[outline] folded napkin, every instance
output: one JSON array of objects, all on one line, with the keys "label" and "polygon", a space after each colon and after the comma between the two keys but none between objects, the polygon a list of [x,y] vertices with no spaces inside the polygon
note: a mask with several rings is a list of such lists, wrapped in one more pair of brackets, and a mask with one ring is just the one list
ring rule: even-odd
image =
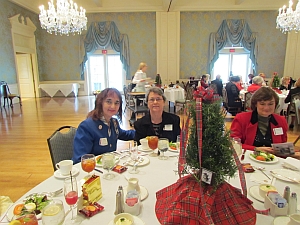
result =
[{"label": "folded napkin", "polygon": [[300,160],[290,157],[288,157],[284,160],[283,165],[283,166],[290,169],[299,171],[300,169]]}]

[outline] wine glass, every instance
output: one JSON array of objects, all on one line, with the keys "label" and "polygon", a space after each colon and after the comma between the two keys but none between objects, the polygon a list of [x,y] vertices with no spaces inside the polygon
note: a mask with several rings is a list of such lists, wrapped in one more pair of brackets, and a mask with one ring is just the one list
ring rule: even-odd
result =
[{"label": "wine glass", "polygon": [[139,170],[136,168],[137,166],[136,162],[137,163],[139,159],[138,156],[138,146],[136,141],[135,140],[132,144],[130,141],[130,157],[132,162],[133,160],[133,166],[132,170],[128,171],[128,172],[132,174],[136,174],[139,173]]},{"label": "wine glass", "polygon": [[158,143],[158,148],[161,153],[161,156],[160,154],[159,159],[163,160],[167,160],[168,158],[168,156],[165,156],[164,153],[165,152],[169,149],[169,140],[166,138],[159,138]]},{"label": "wine glass", "polygon": [[[72,216],[70,221],[72,224],[77,223],[76,217],[77,213],[75,205],[76,205],[78,198],[78,193],[77,182],[76,178],[71,176],[71,177],[66,178],[64,181],[64,193],[65,199],[67,204],[70,205]],[[76,211],[76,216],[75,214]],[[66,224],[68,224],[67,222]]]},{"label": "wine glass", "polygon": [[87,177],[90,177],[90,172],[92,172],[95,168],[96,165],[95,156],[94,154],[86,154],[81,157],[81,166],[84,171],[88,173]]},{"label": "wine glass", "polygon": [[147,137],[148,141],[149,148],[153,150],[153,151],[150,155],[149,153],[149,156],[154,157],[158,156],[156,155],[158,154],[154,153],[155,148],[156,150],[158,146],[158,137],[156,136],[149,136],[151,137]]},{"label": "wine glass", "polygon": [[232,139],[232,143],[233,147],[235,150],[238,156],[240,156],[242,153],[242,148],[241,139],[237,137],[233,137]]},{"label": "wine glass", "polygon": [[64,221],[65,217],[65,213],[63,203],[62,201],[57,199],[53,199],[43,208],[42,213],[42,221],[43,225],[54,225],[52,224],[62,225]]},{"label": "wine glass", "polygon": [[110,173],[110,170],[114,167],[115,163],[115,155],[111,153],[107,153],[102,155],[102,164],[103,168],[107,170],[107,173],[102,177],[105,179],[110,180],[114,178],[116,176],[112,173]]}]

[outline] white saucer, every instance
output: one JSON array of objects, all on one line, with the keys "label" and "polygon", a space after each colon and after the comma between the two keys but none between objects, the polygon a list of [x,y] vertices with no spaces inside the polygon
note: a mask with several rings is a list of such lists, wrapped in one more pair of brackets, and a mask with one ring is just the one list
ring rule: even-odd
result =
[{"label": "white saucer", "polygon": [[[61,179],[66,178],[70,176],[69,174],[67,175],[63,175],[58,171],[60,170],[56,170],[54,173],[54,177]],[[79,173],[79,169],[75,167],[73,167],[72,170],[72,175],[74,176],[78,174]]]},{"label": "white saucer", "polygon": [[265,200],[259,193],[259,186],[257,185],[250,187],[249,190],[250,195],[257,200],[263,203],[264,203],[264,199]]},{"label": "white saucer", "polygon": [[[145,222],[143,221],[139,218],[133,215],[132,215],[134,219],[134,225],[145,225]],[[114,224],[113,220],[111,220],[108,225],[114,225]]]},{"label": "white saucer", "polygon": [[290,218],[287,216],[278,216],[280,217],[276,217],[273,221],[273,225],[288,225],[289,221],[290,223]]},{"label": "white saucer", "polygon": [[[140,185],[140,192],[141,196],[139,197],[141,197],[141,201],[145,200],[148,196],[148,191],[145,187]],[[124,197],[126,196],[127,192],[127,186],[125,186],[123,187],[124,193]]]},{"label": "white saucer", "polygon": [[147,149],[143,149],[141,144],[140,146],[139,144],[138,149],[140,151],[145,152],[149,152],[153,151],[153,150],[149,148]]},{"label": "white saucer", "polygon": [[[137,167],[142,166],[144,166],[150,163],[150,159],[149,158],[144,156],[139,156],[142,157],[144,160],[142,162],[137,165]],[[136,162],[132,161],[130,161],[129,160],[128,165],[133,166],[133,164]]]}]

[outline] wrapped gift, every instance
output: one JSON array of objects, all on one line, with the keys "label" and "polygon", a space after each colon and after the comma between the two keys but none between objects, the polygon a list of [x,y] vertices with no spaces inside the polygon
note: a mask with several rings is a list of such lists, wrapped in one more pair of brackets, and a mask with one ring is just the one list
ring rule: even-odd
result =
[{"label": "wrapped gift", "polygon": [[99,201],[102,197],[102,193],[100,177],[95,175],[93,175],[83,184],[82,188],[83,196],[83,205],[86,206],[92,203]]}]

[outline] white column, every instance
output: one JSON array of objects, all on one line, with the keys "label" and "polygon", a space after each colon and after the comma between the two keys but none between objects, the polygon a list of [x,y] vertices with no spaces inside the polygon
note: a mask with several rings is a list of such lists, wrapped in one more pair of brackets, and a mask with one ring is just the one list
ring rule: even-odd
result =
[{"label": "white column", "polygon": [[286,50],[285,62],[284,71],[284,76],[289,76],[293,78],[293,79],[297,79],[300,78],[300,35],[299,33],[291,32],[290,33],[286,35],[288,35]]}]

